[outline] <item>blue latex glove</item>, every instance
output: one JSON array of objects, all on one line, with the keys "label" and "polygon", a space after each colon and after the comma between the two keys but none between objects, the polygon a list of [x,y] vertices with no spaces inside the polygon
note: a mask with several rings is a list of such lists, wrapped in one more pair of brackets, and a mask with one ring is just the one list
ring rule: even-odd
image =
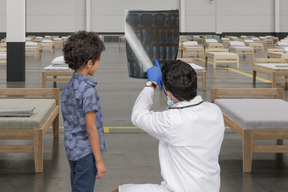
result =
[{"label": "blue latex glove", "polygon": [[163,87],[162,78],[161,66],[160,65],[158,61],[159,60],[155,60],[155,65],[157,66],[154,66],[148,69],[147,71],[148,81],[153,81],[157,82],[157,83],[159,87]]}]

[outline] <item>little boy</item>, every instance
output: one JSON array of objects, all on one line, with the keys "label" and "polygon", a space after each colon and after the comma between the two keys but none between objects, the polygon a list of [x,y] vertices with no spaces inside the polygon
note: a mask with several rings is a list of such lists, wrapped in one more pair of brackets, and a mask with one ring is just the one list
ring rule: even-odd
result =
[{"label": "little boy", "polygon": [[99,65],[99,61],[101,56],[101,52],[105,50],[104,44],[96,34],[91,32],[80,31],[73,34],[68,39],[63,49],[63,53],[65,61],[71,69],[75,70],[71,79],[65,87],[61,96],[61,108],[63,117],[65,134],[64,143],[71,171],[70,174],[72,192],[93,192],[96,178],[100,178],[104,176],[106,169],[101,154],[106,152],[104,138],[104,134],[102,118],[102,114],[99,97],[95,87],[97,83],[89,79],[88,75],[93,76]]}]

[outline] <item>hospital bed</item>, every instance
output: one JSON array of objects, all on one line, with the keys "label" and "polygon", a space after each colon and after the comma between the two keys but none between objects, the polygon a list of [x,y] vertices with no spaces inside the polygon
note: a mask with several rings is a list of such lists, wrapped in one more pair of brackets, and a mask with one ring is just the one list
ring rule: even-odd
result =
[{"label": "hospital bed", "polygon": [[[12,143],[13,145],[5,144],[0,146],[0,153],[33,153],[34,157],[35,173],[43,173],[43,159],[44,137],[52,123],[53,126],[53,135],[54,139],[59,137],[59,89],[26,88],[0,88],[0,104],[1,108],[0,113],[1,114],[0,121],[0,140],[20,140]],[[20,113],[19,110],[33,109],[29,117],[27,114]],[[25,142],[22,140],[32,140],[32,144]],[[22,144],[16,144],[20,142]]]},{"label": "hospital bed", "polygon": [[[238,134],[242,138],[243,166],[243,173],[251,173],[252,169],[252,161],[254,153],[288,153],[288,146],[283,144],[283,140],[288,138],[288,120],[287,116],[288,110],[288,102],[283,100],[283,90],[279,88],[218,88],[220,89],[213,88],[211,91],[211,101],[220,107],[223,113],[225,124]],[[263,140],[263,142],[264,143],[256,143],[256,140]],[[273,140],[276,142],[274,143],[269,142],[264,140]]]}]

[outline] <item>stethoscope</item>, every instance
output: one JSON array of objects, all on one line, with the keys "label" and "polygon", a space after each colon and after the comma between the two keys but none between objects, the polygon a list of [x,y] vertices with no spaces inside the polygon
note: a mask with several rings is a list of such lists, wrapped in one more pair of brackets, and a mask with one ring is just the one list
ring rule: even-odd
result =
[{"label": "stethoscope", "polygon": [[[201,102],[194,104],[181,107],[168,107],[168,109],[182,109],[196,106],[201,105],[199,104],[203,103],[203,101],[199,101]],[[167,94],[165,90],[165,88],[163,89],[164,91],[164,93],[167,97]]]},{"label": "stethoscope", "polygon": [[168,109],[182,109],[196,106],[200,105],[200,104],[204,102],[202,100],[201,102],[194,104],[181,107],[168,107]]}]

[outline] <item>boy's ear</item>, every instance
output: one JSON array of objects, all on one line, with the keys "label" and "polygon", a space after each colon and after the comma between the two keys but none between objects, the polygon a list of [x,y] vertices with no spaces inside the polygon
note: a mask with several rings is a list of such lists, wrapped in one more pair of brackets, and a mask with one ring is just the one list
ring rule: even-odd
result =
[{"label": "boy's ear", "polygon": [[87,65],[89,68],[93,65],[93,61],[90,59],[87,63]]}]

